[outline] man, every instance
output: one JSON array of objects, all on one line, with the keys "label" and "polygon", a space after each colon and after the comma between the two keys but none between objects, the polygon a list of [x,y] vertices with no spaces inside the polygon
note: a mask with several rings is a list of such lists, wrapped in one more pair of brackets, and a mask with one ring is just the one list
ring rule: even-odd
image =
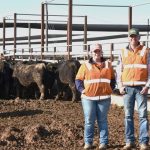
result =
[{"label": "man", "polygon": [[131,149],[135,147],[134,124],[134,120],[133,118],[134,112],[135,100],[137,103],[138,112],[139,118],[139,138],[140,150],[145,150],[149,149],[148,147],[149,137],[148,133],[149,131],[148,127],[147,110],[147,96],[148,90],[150,86],[150,60],[149,49],[144,46],[140,44],[139,40],[140,40],[139,30],[135,28],[133,28],[129,30],[128,39],[129,37],[129,44],[126,48],[122,50],[120,57],[120,76],[118,80],[119,89],[120,93],[125,96],[123,96],[124,100],[125,122],[125,140],[126,144],[123,149],[127,150]]}]

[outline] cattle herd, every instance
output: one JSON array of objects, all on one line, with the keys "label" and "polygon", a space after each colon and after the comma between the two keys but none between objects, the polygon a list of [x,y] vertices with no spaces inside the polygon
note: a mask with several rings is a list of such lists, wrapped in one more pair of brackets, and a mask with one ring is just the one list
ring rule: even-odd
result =
[{"label": "cattle herd", "polygon": [[75,77],[78,70],[80,66],[80,62],[76,60],[71,60],[61,61],[57,63],[52,63],[36,61],[26,61],[4,60],[6,61],[1,60],[0,63],[0,99],[21,99],[19,98],[26,99],[40,99],[40,100],[53,98],[56,100],[64,98],[64,99],[72,97],[72,101],[76,101],[80,99],[80,95],[76,89],[75,84]]}]

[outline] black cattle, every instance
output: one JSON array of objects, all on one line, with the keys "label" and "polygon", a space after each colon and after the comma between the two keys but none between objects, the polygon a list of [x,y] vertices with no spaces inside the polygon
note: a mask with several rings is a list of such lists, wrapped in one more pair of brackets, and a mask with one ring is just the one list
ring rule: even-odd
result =
[{"label": "black cattle", "polygon": [[22,89],[21,86],[26,87],[33,85],[34,86],[36,84],[39,90],[40,94],[40,98],[41,100],[45,98],[45,90],[44,79],[45,71],[46,67],[44,63],[33,64],[29,65],[24,64],[20,62],[19,62],[14,65],[13,76],[16,88],[16,91],[17,97],[20,97],[20,92],[21,92],[20,90]]},{"label": "black cattle", "polygon": [[5,61],[0,61],[0,98],[8,99],[10,97],[11,93],[12,77],[12,70],[9,63]]},{"label": "black cattle", "polygon": [[55,74],[56,70],[56,67],[54,63],[45,63],[46,67],[44,78],[45,92],[45,97],[48,98],[54,98],[54,92],[52,90],[55,80],[56,76],[56,72]]},{"label": "black cattle", "polygon": [[[72,101],[77,101],[79,98],[79,94],[76,88],[75,83],[75,78],[78,70],[80,66],[80,62],[76,60],[68,60],[66,61],[65,61],[58,63],[57,70],[56,84],[57,90],[57,95],[55,99],[56,100],[60,99],[61,96],[64,91],[65,91],[65,95],[66,93],[67,95],[71,93],[72,97]],[[70,92],[68,88],[67,89],[68,84],[71,90]]]}]

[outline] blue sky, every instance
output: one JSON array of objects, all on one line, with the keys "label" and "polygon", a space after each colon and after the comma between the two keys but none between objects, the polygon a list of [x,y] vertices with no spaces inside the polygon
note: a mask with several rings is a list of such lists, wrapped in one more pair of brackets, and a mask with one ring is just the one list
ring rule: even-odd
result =
[{"label": "blue sky", "polygon": [[[86,15],[88,18],[88,23],[92,23],[94,24],[98,23],[103,24],[128,24],[128,8],[97,7],[83,7],[79,6],[77,7],[73,7],[73,15],[84,16]],[[98,4],[101,5],[116,5],[135,6],[133,9],[133,24],[147,24],[147,20],[150,19],[150,0],[72,0],[74,4],[88,4],[94,5]],[[8,18],[13,19],[13,17],[14,13],[27,14],[40,14],[41,12],[41,3],[46,1],[40,0],[1,0],[0,11],[0,20],[2,21],[3,17],[7,17]],[[68,13],[68,7],[66,6],[56,6],[49,5],[48,7],[49,15],[57,14],[58,15],[67,15]],[[28,35],[28,30],[26,29],[17,29],[17,36]],[[84,23],[84,19],[82,18],[78,19],[80,18],[73,17],[73,23]],[[49,17],[50,20],[58,20],[67,21],[67,17],[60,17],[62,18],[54,17]],[[53,0],[52,3],[68,3],[68,0]],[[6,31],[7,37],[13,37],[13,33],[12,31],[11,33],[9,29]],[[25,19],[30,19],[34,18],[30,16],[20,16],[20,18]],[[32,35],[35,35],[40,34],[40,31],[34,30],[36,31],[32,31]],[[98,33],[98,36],[108,35],[112,33]],[[0,31],[0,38],[2,38],[2,31]],[[42,19],[39,16],[38,19]]]},{"label": "blue sky", "polygon": [[[88,15],[88,21],[92,22],[93,23],[113,23],[111,22],[118,23],[126,23],[128,20],[128,8],[120,8],[100,7],[74,7],[73,11],[73,15]],[[28,13],[26,14],[33,13],[37,13],[39,14],[41,10],[41,3],[46,1],[40,0],[0,0],[3,1],[0,6],[0,19],[1,19],[6,16],[13,18],[13,13]],[[127,5],[127,6],[131,5],[135,5],[147,3],[150,3],[150,0],[100,0],[73,0],[74,5],[75,4],[90,4],[109,5]],[[138,6],[133,8],[133,23],[139,23],[143,24],[147,23],[147,19],[150,18],[150,13],[149,7],[150,9],[150,4],[146,4],[148,5],[144,5]],[[48,5],[49,10],[49,14],[67,14],[67,10],[68,10],[67,6],[54,6]],[[68,0],[53,0],[53,3],[68,3]]]}]

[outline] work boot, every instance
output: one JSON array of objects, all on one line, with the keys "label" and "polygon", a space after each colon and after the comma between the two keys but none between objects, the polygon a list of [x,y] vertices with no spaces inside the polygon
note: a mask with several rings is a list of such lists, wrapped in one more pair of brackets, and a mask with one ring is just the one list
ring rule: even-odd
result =
[{"label": "work boot", "polygon": [[133,150],[131,149],[135,148],[135,144],[133,143],[126,143],[126,144],[123,148],[123,150]]},{"label": "work boot", "polygon": [[140,146],[140,150],[148,150],[149,149],[148,144],[141,144]]},{"label": "work boot", "polygon": [[93,145],[91,144],[85,144],[84,147],[85,150],[89,150],[93,148]]},{"label": "work boot", "polygon": [[105,144],[100,144],[99,149],[100,150],[107,150],[107,145]]}]

